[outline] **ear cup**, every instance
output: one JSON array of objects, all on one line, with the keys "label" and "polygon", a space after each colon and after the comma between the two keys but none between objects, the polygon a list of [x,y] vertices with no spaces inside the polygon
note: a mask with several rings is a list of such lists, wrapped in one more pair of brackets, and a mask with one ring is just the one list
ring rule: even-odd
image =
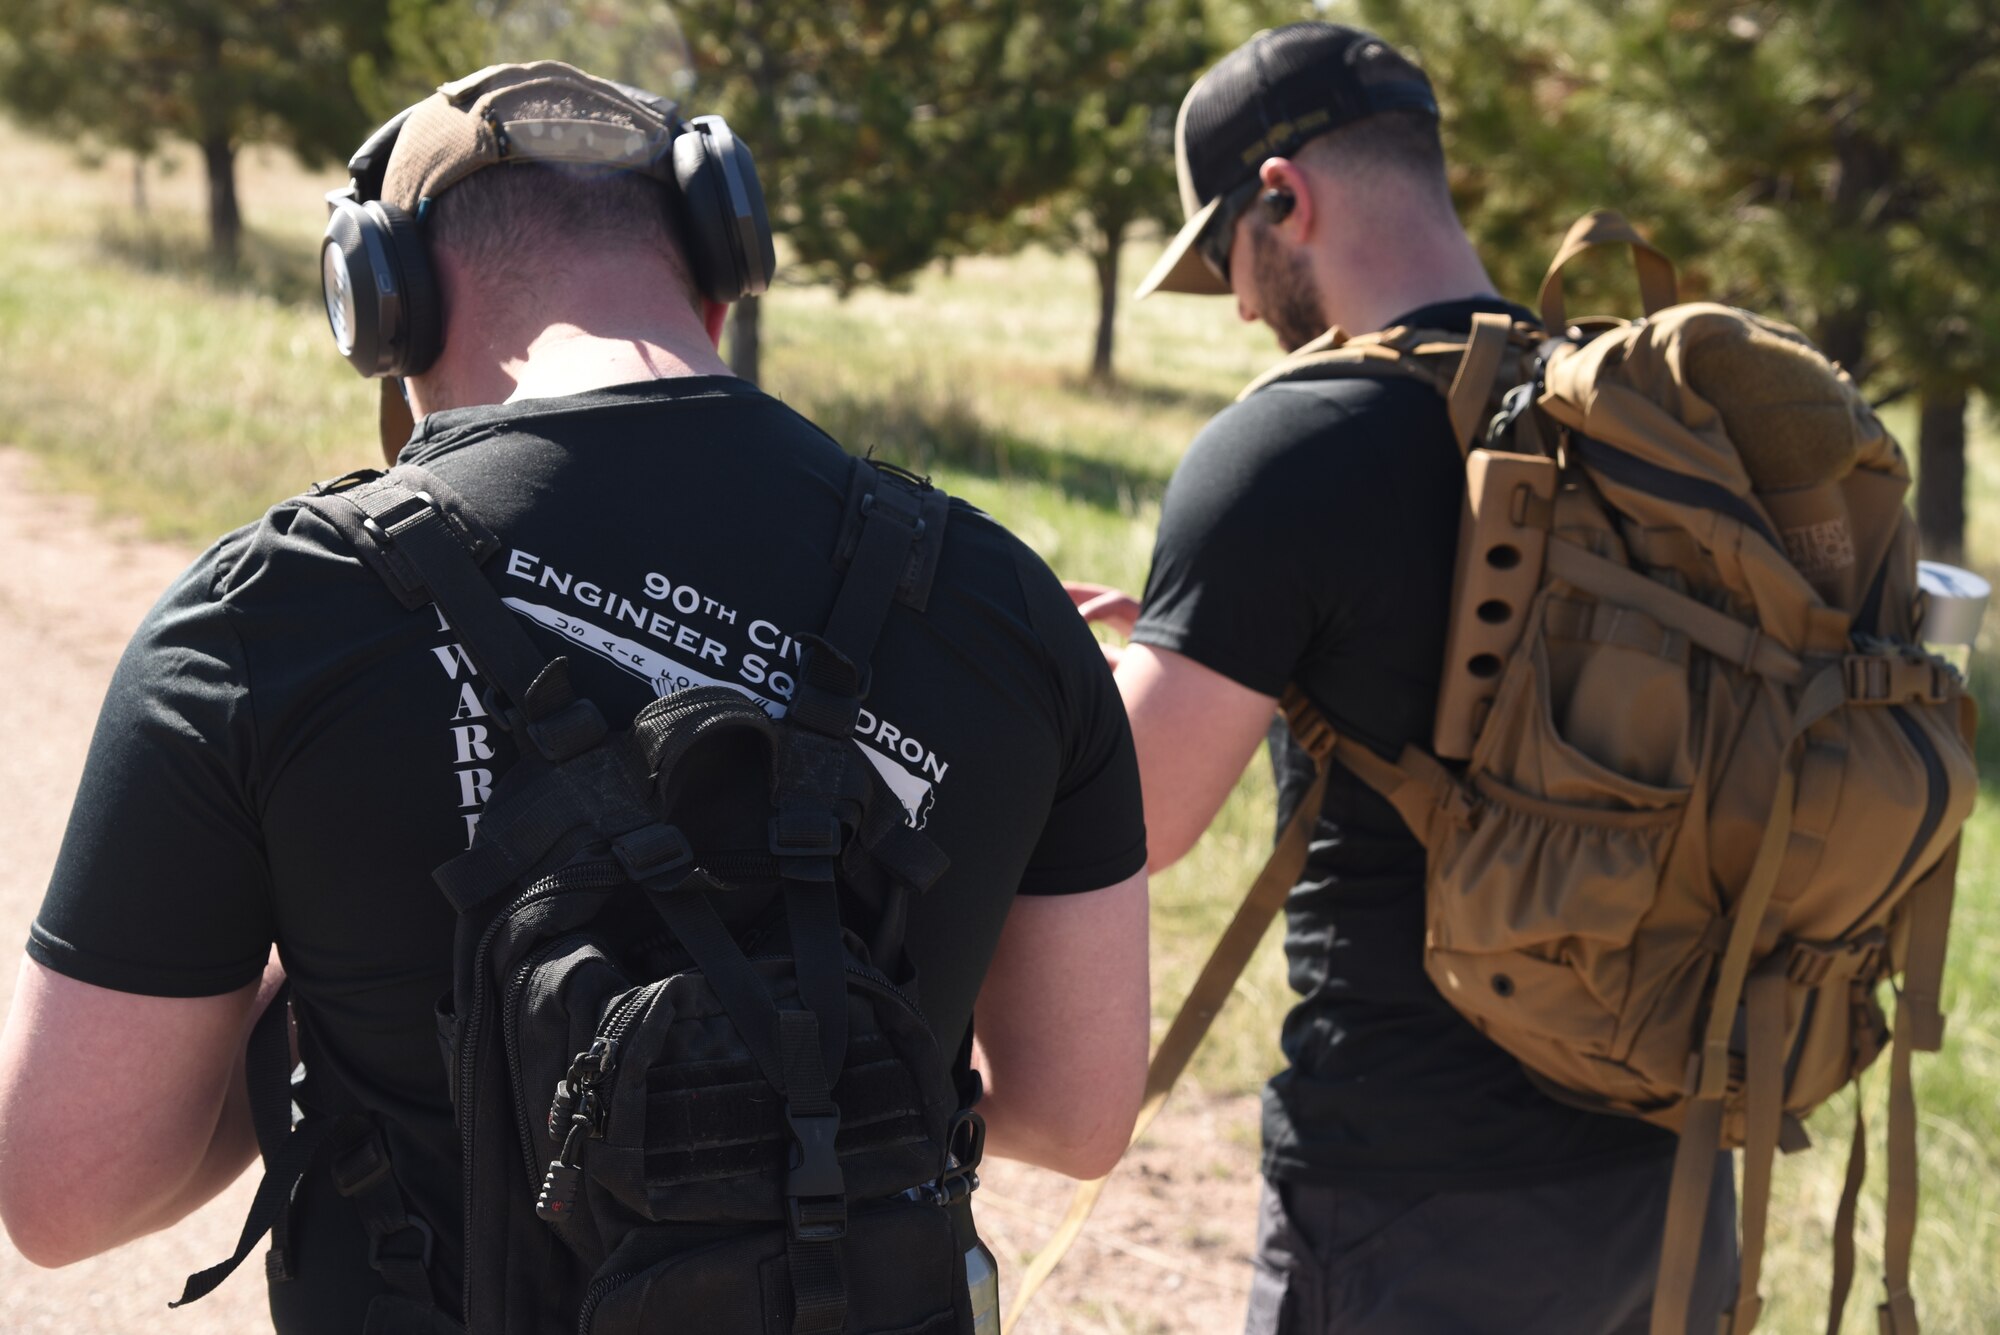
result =
[{"label": "ear cup", "polygon": [[731,132],[720,116],[704,116],[692,119],[673,145],[674,171],[680,187],[681,215],[696,282],[710,300],[727,303],[767,290],[775,267],[775,252],[763,194],[750,152]]},{"label": "ear cup", "polygon": [[402,302],[400,338],[384,349],[388,362],[381,374],[400,376],[422,374],[435,362],[441,347],[442,325],[441,303],[420,226],[412,215],[397,206],[373,200],[366,207],[381,216],[388,234],[390,259],[399,276]]},{"label": "ear cup", "polygon": [[322,242],[323,302],[337,347],[359,374],[370,377],[421,373],[435,360],[440,342],[441,314],[426,250],[414,219],[402,209],[377,201],[358,202],[342,191],[329,198],[330,214]]}]

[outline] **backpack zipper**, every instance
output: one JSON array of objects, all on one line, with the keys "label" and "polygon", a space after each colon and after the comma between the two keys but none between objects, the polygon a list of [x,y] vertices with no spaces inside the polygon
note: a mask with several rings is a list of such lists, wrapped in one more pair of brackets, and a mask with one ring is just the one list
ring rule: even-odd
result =
[{"label": "backpack zipper", "polygon": [[[608,888],[627,879],[611,863],[593,863],[566,870],[572,874],[554,873],[524,890],[488,923],[475,950],[472,977],[478,982],[472,991],[472,1004],[460,1035],[459,1088],[462,1097],[455,1117],[462,1143],[462,1160],[464,1216],[469,1228],[476,1217],[473,1197],[475,1160],[474,1120],[471,1114],[479,1037],[484,1018],[486,993],[484,978],[492,944],[501,926],[532,903],[577,889]],[[474,1283],[474,1247],[466,1245],[462,1269],[463,1307],[468,1329],[474,1328],[472,1321],[476,1290]]]},{"label": "backpack zipper", "polygon": [[588,1335],[595,1311],[606,1294],[639,1273],[635,1271],[623,1271],[597,1280],[587,1292],[580,1311],[577,1335]]},{"label": "backpack zipper", "polygon": [[550,942],[531,954],[516,970],[503,997],[502,1015],[503,1037],[528,1179],[532,1184],[539,1180],[539,1167],[528,1119],[530,1109],[521,1059],[518,1026],[519,1003],[533,972],[565,946],[584,938],[578,933],[569,933]]}]

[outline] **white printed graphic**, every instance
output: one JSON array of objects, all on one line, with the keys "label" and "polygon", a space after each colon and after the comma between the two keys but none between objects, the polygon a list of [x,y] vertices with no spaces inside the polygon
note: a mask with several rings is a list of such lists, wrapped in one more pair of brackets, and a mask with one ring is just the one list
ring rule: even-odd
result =
[{"label": "white printed graphic", "polygon": [[[505,597],[504,603],[517,613],[544,626],[648,682],[660,696],[697,686],[727,686],[752,700],[774,719],[786,713],[787,702],[751,690],[741,683],[713,676],[648,644],[635,641],[557,609],[515,597]],[[935,796],[935,780],[923,777],[926,770],[940,779],[948,766],[922,745],[864,709],[856,729],[908,759],[914,770],[856,736],[854,744],[876,769],[907,811],[907,823],[918,830],[925,827]]]}]

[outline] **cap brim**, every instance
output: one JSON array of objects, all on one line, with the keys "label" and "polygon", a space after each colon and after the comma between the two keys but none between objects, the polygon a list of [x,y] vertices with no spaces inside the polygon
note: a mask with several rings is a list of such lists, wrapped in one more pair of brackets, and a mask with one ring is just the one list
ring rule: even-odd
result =
[{"label": "cap brim", "polygon": [[1206,227],[1222,201],[1222,196],[1217,196],[1195,213],[1173,238],[1160,258],[1135,290],[1135,299],[1142,299],[1155,291],[1205,295],[1229,295],[1233,290],[1201,258],[1194,242]]}]

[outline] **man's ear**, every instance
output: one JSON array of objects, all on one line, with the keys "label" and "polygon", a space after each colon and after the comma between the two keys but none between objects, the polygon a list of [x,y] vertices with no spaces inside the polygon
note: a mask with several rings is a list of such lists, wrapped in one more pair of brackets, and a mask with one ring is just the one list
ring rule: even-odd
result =
[{"label": "man's ear", "polygon": [[714,346],[719,350],[724,326],[730,307],[726,304],[703,298],[701,312],[704,327]]},{"label": "man's ear", "polygon": [[1309,238],[1315,226],[1316,212],[1306,176],[1293,160],[1281,157],[1265,159],[1259,170],[1260,193],[1277,192],[1290,203],[1281,205],[1281,215],[1273,219],[1266,215],[1270,226],[1280,231],[1293,243],[1302,244]]}]

